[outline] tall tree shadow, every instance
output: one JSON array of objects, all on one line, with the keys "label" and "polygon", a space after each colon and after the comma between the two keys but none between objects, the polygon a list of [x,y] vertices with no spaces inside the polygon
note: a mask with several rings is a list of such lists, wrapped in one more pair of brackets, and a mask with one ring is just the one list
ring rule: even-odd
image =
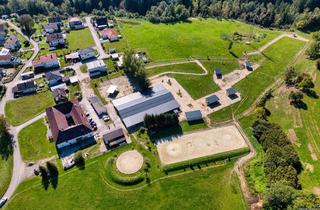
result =
[{"label": "tall tree shadow", "polygon": [[13,155],[13,147],[12,136],[8,134],[3,134],[0,138],[0,155],[2,159],[6,160],[11,156]]}]

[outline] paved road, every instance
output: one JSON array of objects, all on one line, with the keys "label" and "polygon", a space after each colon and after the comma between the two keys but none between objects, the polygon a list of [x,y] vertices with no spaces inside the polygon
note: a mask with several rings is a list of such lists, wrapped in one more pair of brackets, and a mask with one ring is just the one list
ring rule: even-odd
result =
[{"label": "paved road", "polygon": [[[11,181],[9,186],[4,196],[8,197],[9,198],[11,197],[18,186],[23,179],[24,175],[24,172],[26,165],[23,161],[21,157],[20,148],[18,142],[18,133],[20,128],[21,130],[21,127],[16,128],[11,126],[10,131],[10,132],[13,136],[14,145],[13,158],[13,168]],[[6,93],[2,99],[0,103],[0,113],[4,114],[5,112],[5,105],[8,100],[13,99],[12,89],[20,80],[20,76],[26,68],[32,65],[32,62],[38,54],[39,50],[37,43],[25,36],[19,28],[9,21],[8,22],[9,26],[16,30],[19,33],[25,37],[33,45],[33,49],[34,53],[28,61],[26,61],[24,65],[13,81],[9,83],[5,84],[5,85],[7,89]],[[25,123],[28,124],[29,122]]]},{"label": "paved road", "polygon": [[103,59],[107,58],[107,55],[104,50],[101,44],[101,42],[97,33],[94,27],[91,22],[91,17],[86,17],[85,20],[86,20],[86,24],[88,27],[91,33],[95,43],[97,49],[99,54],[99,59]]}]

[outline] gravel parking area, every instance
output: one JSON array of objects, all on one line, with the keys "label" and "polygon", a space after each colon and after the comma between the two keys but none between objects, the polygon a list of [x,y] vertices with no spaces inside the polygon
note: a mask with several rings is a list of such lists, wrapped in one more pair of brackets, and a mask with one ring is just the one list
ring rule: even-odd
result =
[{"label": "gravel parking area", "polygon": [[108,88],[112,85],[116,85],[118,88],[119,93],[117,94],[116,98],[119,98],[130,94],[133,93],[133,89],[127,77],[125,76],[121,76],[113,79],[103,81],[99,86],[99,88],[98,88],[100,93],[103,97],[108,98],[107,92]]},{"label": "gravel parking area", "polygon": [[157,148],[161,163],[164,165],[170,164],[202,157],[234,150],[247,147],[245,140],[235,125],[226,125],[228,126],[219,127],[204,131],[197,132],[190,134],[184,135],[170,141],[165,141],[158,144]]}]

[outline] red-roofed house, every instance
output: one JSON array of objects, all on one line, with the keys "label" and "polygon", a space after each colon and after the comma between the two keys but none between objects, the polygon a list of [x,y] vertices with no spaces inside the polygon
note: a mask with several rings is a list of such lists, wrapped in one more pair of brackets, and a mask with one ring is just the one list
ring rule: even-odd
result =
[{"label": "red-roofed house", "polygon": [[50,53],[52,54],[48,54],[40,56],[39,60],[37,60],[33,61],[33,65],[35,70],[40,69],[48,69],[59,68],[60,66],[60,64],[56,54],[54,53]]},{"label": "red-roofed house", "polygon": [[50,132],[49,135],[49,139],[53,141],[56,145],[59,150],[71,147],[75,145],[86,145],[86,142],[93,138],[94,134],[93,135],[93,130],[77,100],[73,100],[60,104],[54,106],[46,109],[46,115],[47,115]]},{"label": "red-roofed house", "polygon": [[116,30],[111,28],[105,28],[107,29],[103,29],[100,33],[100,34],[102,38],[102,39],[106,40],[107,39],[111,42],[120,40],[119,39],[118,34]]},{"label": "red-roofed house", "polygon": [[20,49],[21,45],[19,40],[17,36],[15,35],[10,35],[8,39],[5,41],[4,46],[6,48],[10,50],[11,51],[18,51]]}]

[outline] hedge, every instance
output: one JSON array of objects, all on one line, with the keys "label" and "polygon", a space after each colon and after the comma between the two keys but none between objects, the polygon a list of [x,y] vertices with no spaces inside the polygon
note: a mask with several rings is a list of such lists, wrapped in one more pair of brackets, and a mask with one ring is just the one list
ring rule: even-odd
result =
[{"label": "hedge", "polygon": [[198,158],[181,162],[168,165],[162,167],[162,170],[166,172],[174,171],[183,169],[187,168],[201,164],[205,164],[217,161],[224,160],[229,158],[236,157],[240,156],[249,152],[251,150],[248,148],[242,148],[240,149],[239,149],[222,153],[212,155]]}]

